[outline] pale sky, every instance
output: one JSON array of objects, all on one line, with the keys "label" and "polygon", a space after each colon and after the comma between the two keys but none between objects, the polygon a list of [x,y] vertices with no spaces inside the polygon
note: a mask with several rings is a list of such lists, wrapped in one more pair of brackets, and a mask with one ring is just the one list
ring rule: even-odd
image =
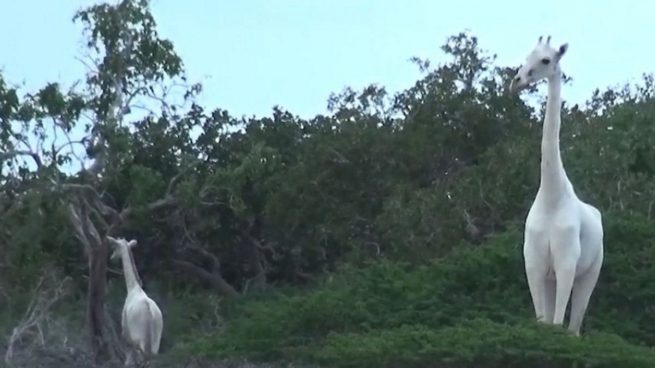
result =
[{"label": "pale sky", "polygon": [[[407,60],[413,56],[430,59],[434,65],[444,59],[440,47],[448,36],[467,29],[478,38],[481,47],[497,54],[499,64],[517,66],[522,62],[541,34],[553,36],[553,43],[569,42],[570,47],[562,65],[563,70],[574,78],[573,83],[563,89],[563,97],[572,103],[580,103],[589,97],[593,89],[638,80],[642,73],[655,71],[653,46],[655,2],[648,0],[524,1],[347,0],[152,0],[152,7],[161,35],[171,40],[185,63],[190,80],[203,82],[205,88],[199,103],[208,108],[224,107],[233,115],[270,115],[273,105],[279,105],[302,118],[325,112],[329,94],[348,86],[358,89],[370,83],[379,83],[393,93],[411,86],[419,76],[417,68]],[[27,89],[35,89],[50,81],[58,81],[67,85],[84,76],[84,66],[74,58],[80,54],[81,29],[70,21],[76,9],[97,2],[88,0],[0,0],[0,67],[10,83],[26,83]]]}]

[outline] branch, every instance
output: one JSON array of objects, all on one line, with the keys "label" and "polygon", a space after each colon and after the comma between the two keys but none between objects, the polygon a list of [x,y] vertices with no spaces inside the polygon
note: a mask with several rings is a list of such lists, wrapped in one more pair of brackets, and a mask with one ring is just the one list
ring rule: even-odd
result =
[{"label": "branch", "polygon": [[71,222],[74,228],[76,237],[84,244],[85,251],[89,254],[92,253],[93,249],[102,241],[99,234],[94,225],[90,222],[86,201],[78,205],[78,209],[74,204],[69,204],[69,214]]},{"label": "branch", "polygon": [[[110,235],[121,225],[125,224],[129,216],[137,210],[141,210],[149,212],[178,203],[177,199],[168,194],[163,198],[153,202],[144,206],[132,207],[129,206],[123,209],[120,213],[110,206],[103,203],[101,196],[93,186],[86,184],[67,183],[59,186],[67,190],[77,191],[80,195],[77,205],[69,204],[69,215],[77,237],[84,245],[88,256],[102,241],[98,231],[92,220],[101,226],[106,236]],[[109,217],[109,222],[105,220],[104,216]],[[58,185],[55,181],[53,185]]]},{"label": "branch", "polygon": [[140,206],[136,208],[129,206],[125,208],[121,211],[119,215],[120,221],[125,221],[127,217],[137,210],[154,211],[159,209],[177,204],[178,200],[173,195],[173,191],[181,177],[191,168],[196,165],[190,165],[185,168],[181,170],[178,174],[171,179],[168,185],[166,194],[160,199],[148,204],[144,206]]},{"label": "branch", "polygon": [[189,165],[183,169],[176,175],[171,179],[167,188],[167,194],[165,195],[172,195],[173,190],[174,190],[182,176],[188,172],[192,167],[195,167],[195,165]]},{"label": "branch", "polygon": [[169,206],[176,204],[179,201],[175,198],[167,195],[166,197],[162,198],[144,206],[140,206],[136,208],[132,207],[127,207],[120,212],[119,216],[121,221],[123,221],[130,215],[137,210],[153,211]]},{"label": "branch", "polygon": [[175,267],[184,272],[192,274],[211,285],[212,287],[220,292],[227,297],[232,298],[237,298],[241,295],[220,275],[215,272],[211,273],[200,267],[195,265],[192,263],[187,261],[174,259],[172,262]]},{"label": "branch", "polygon": [[130,106],[132,106],[132,100],[141,93],[147,92],[147,90],[145,87],[141,86],[141,87],[136,88],[129,94],[123,107],[122,106],[123,112],[130,109]]},{"label": "branch", "polygon": [[109,216],[115,219],[119,219],[120,215],[116,210],[111,207],[104,204],[101,196],[94,187],[88,184],[81,184],[68,183],[60,185],[64,189],[73,190],[81,192],[86,192],[92,196],[93,200],[94,206],[98,207],[98,209],[102,215]]},{"label": "branch", "polygon": [[97,74],[99,73],[98,66],[101,62],[99,60],[95,60],[88,52],[84,52],[84,56],[88,59],[90,59],[90,62],[85,60],[79,56],[75,56],[75,59],[80,62],[86,67],[88,72],[91,73]]},{"label": "branch", "polygon": [[90,243],[86,236],[85,232],[83,230],[82,219],[81,215],[78,211],[73,204],[69,204],[69,217],[72,224],[75,232],[75,236],[77,237],[79,241],[83,243],[85,251],[88,255],[90,252],[90,248],[89,250]]},{"label": "branch", "polygon": [[89,216],[86,201],[80,207],[79,218],[82,219],[81,223],[81,227],[80,231],[84,234],[86,239],[89,241],[88,245],[90,250],[94,249],[98,245],[102,242],[102,240],[95,227],[91,222]]},{"label": "branch", "polygon": [[23,150],[11,150],[11,151],[0,153],[0,161],[4,161],[13,158],[17,156],[29,156],[33,159],[36,164],[38,169],[42,169],[43,165],[42,161],[39,155],[35,152]]},{"label": "branch", "polygon": [[217,256],[199,246],[193,245],[188,245],[185,247],[196,252],[200,254],[209,260],[210,260],[213,272],[221,272],[221,265],[219,260]]},{"label": "branch", "polygon": [[44,274],[40,279],[35,287],[32,299],[21,321],[13,328],[12,333],[9,339],[6,352],[4,359],[7,364],[11,364],[14,352],[14,346],[31,328],[36,328],[41,338],[41,342],[45,343],[42,333],[42,329],[41,325],[47,318],[48,313],[55,303],[59,301],[66,293],[66,288],[69,278],[67,277],[60,281],[50,290],[43,290],[46,278],[50,273],[47,269]]},{"label": "branch", "polygon": [[[83,138],[79,140],[71,140],[69,136],[66,133],[67,141],[67,142],[58,147],[54,149],[53,150],[53,154],[54,156],[58,155],[61,151],[63,149],[74,145],[77,144],[84,146],[85,142],[86,142],[86,138]],[[73,153],[72,149],[70,153]]]},{"label": "branch", "polygon": [[299,270],[296,270],[295,273],[296,277],[297,276],[304,281],[313,281],[315,280],[313,276],[311,274],[303,272]]},{"label": "branch", "polygon": [[75,190],[91,194],[94,200],[94,206],[98,208],[99,212],[103,215],[110,216],[119,221],[120,222],[124,221],[128,216],[137,210],[153,211],[168,206],[173,205],[177,203],[177,199],[167,194],[164,198],[155,201],[144,206],[140,206],[135,208],[130,206],[123,209],[120,213],[111,207],[103,203],[100,195],[94,187],[88,184],[81,184],[67,183],[60,186],[65,189]]}]

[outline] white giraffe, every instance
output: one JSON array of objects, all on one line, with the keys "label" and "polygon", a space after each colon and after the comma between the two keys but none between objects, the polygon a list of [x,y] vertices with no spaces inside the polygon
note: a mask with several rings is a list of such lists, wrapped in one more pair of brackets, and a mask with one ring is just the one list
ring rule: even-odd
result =
[{"label": "white giraffe", "polygon": [[123,239],[118,239],[108,236],[107,238],[114,249],[110,259],[121,257],[127,290],[127,294],[121,317],[122,334],[128,345],[125,363],[126,367],[136,362],[136,355],[156,355],[159,349],[163,327],[162,313],[157,305],[145,292],[142,288],[132,255],[131,248],[137,244],[136,240],[127,241]]},{"label": "white giraffe", "polygon": [[578,337],[590,297],[597,282],[603,261],[603,230],[601,212],[578,198],[564,168],[560,154],[559,141],[561,105],[560,91],[562,80],[560,61],[569,46],[565,43],[556,49],[550,46],[550,35],[544,43],[541,36],[536,47],[529,55],[510,84],[510,92],[517,92],[545,78],[548,83],[548,96],[541,143],[541,176],[539,189],[525,221],[524,255],[526,275],[537,319],[543,322],[562,326],[567,305],[571,298],[571,308],[568,329]]}]

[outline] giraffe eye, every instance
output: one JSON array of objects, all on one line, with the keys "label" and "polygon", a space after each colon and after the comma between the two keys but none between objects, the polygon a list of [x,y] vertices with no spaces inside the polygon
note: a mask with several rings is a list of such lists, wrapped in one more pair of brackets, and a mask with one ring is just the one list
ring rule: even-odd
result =
[{"label": "giraffe eye", "polygon": [[541,61],[544,65],[548,65],[550,63],[550,59],[546,58],[542,59]]}]

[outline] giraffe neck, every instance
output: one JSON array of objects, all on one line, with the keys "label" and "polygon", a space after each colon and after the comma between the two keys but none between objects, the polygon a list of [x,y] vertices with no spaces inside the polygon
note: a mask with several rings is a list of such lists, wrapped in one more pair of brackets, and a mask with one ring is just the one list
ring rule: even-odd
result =
[{"label": "giraffe neck", "polygon": [[541,173],[540,192],[548,197],[555,199],[564,194],[567,190],[568,179],[563,164],[560,151],[559,139],[561,120],[561,98],[560,94],[561,84],[561,74],[558,73],[548,79],[548,95],[544,122],[543,127],[541,147]]},{"label": "giraffe neck", "polygon": [[123,267],[124,274],[127,290],[128,292],[137,288],[141,288],[141,284],[133,258],[131,250],[127,247],[123,247],[121,250],[121,256]]}]

